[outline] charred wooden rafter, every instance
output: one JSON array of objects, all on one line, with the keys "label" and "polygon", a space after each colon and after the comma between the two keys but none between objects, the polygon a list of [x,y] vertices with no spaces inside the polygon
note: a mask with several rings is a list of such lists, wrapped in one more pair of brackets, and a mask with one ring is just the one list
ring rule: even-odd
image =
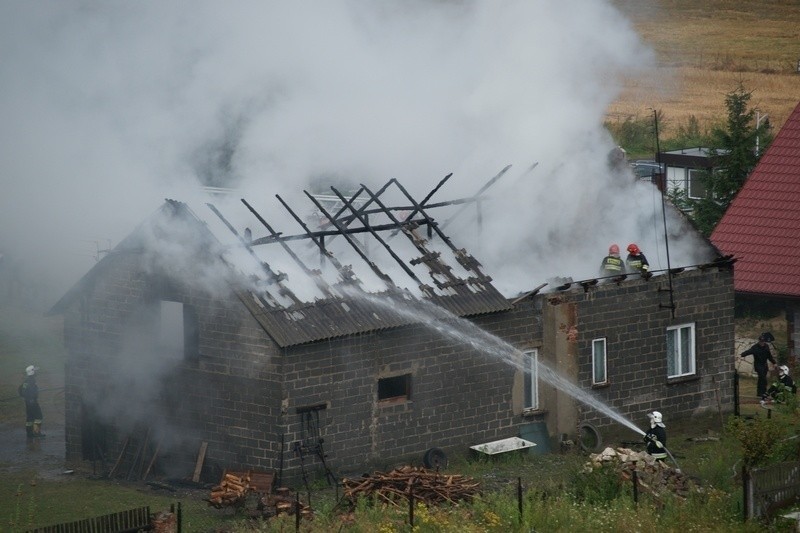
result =
[{"label": "charred wooden rafter", "polygon": [[321,271],[310,269],[296,254],[286,243],[281,237],[279,233],[275,231],[272,227],[244,198],[240,200],[262,224],[284,249],[289,255],[311,279],[313,279],[318,288],[328,297],[334,296],[334,292],[321,276]]},{"label": "charred wooden rafter", "polygon": [[[365,228],[367,228],[372,235],[389,253],[394,260],[401,266],[408,276],[412,278],[423,292],[429,296],[433,294],[431,288],[423,283],[416,275],[394,251],[375,229],[370,226],[367,216],[359,212],[344,197],[337,189],[331,186],[331,189],[351,210],[353,214]],[[371,196],[370,200],[378,204],[384,214],[386,214],[394,224],[400,224],[391,211],[384,206],[377,196],[370,192],[364,185],[360,187]],[[388,185],[381,189],[386,189]]]},{"label": "charred wooden rafter", "polygon": [[[282,273],[277,273],[273,271],[269,264],[261,260],[252,249],[250,243],[240,235],[236,229],[232,225],[212,203],[205,204],[215,213],[226,226],[239,240],[248,252],[261,266],[264,271],[268,276],[267,282],[279,285],[279,292],[290,299],[296,304],[301,304],[302,302],[291,290],[282,283],[286,278],[286,275]],[[269,302],[276,304],[278,302]]]},{"label": "charred wooden rafter", "polygon": [[368,265],[372,270],[386,285],[391,290],[401,290],[393,282],[389,276],[382,272],[376,264],[370,260],[366,253],[358,242],[354,240],[344,225],[334,218],[315,197],[306,191],[303,191],[306,195],[315,205],[341,233],[341,234]]}]

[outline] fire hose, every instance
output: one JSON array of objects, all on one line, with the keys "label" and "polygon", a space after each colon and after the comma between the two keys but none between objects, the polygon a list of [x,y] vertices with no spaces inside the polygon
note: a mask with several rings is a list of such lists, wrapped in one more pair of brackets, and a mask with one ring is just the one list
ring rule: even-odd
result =
[{"label": "fire hose", "polygon": [[656,436],[651,434],[647,434],[649,435],[645,435],[645,439],[654,442],[659,449],[664,451],[670,458],[675,465],[676,471],[680,472],[680,468],[676,460],[673,455],[669,450],[664,444],[660,442]]}]

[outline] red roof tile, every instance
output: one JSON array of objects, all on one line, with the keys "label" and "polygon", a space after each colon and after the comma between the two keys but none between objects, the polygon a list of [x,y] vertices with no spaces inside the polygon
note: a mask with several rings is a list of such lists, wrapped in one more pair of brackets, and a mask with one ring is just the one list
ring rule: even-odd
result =
[{"label": "red roof tile", "polygon": [[739,292],[796,297],[800,297],[800,104],[798,104],[775,138],[714,230],[711,236],[712,243],[725,254],[732,254],[737,258],[734,274],[735,291]]}]

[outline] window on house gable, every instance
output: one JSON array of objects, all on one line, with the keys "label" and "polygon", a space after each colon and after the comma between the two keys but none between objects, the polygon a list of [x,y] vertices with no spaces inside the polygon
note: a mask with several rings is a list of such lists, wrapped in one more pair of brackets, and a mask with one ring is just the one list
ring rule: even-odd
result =
[{"label": "window on house gable", "polygon": [[667,327],[667,364],[668,378],[690,375],[695,374],[695,325],[694,323]]},{"label": "window on house gable", "polygon": [[382,378],[378,379],[378,401],[401,400],[409,400],[411,396],[411,373],[398,376]]},{"label": "window on house gable", "polygon": [[687,193],[689,198],[694,199],[701,199],[707,197],[707,189],[703,181],[704,171],[695,169],[688,169],[688,182]]},{"label": "window on house gable", "polygon": [[523,406],[524,410],[535,410],[539,409],[538,385],[538,350],[528,350],[523,353],[524,377],[524,401]]},{"label": "window on house gable", "polygon": [[593,384],[605,384],[607,381],[607,368],[606,345],[606,338],[599,338],[592,341],[592,380]]},{"label": "window on house gable", "polygon": [[160,303],[160,319],[158,335],[158,344],[164,354],[171,358],[178,359],[183,358],[189,360],[198,358],[198,328],[196,312],[191,306],[186,306],[179,302],[163,300]]}]

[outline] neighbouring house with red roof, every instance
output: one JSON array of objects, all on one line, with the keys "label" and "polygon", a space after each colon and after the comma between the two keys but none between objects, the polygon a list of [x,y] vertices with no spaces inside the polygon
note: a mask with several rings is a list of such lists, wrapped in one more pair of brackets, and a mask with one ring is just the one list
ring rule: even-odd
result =
[{"label": "neighbouring house with red roof", "polygon": [[789,355],[796,357],[798,348],[795,339],[800,338],[800,102],[779,132],[712,233],[711,242],[725,254],[733,254],[737,259],[734,277],[734,285],[737,296],[770,298],[784,301],[788,323],[788,341]]}]

